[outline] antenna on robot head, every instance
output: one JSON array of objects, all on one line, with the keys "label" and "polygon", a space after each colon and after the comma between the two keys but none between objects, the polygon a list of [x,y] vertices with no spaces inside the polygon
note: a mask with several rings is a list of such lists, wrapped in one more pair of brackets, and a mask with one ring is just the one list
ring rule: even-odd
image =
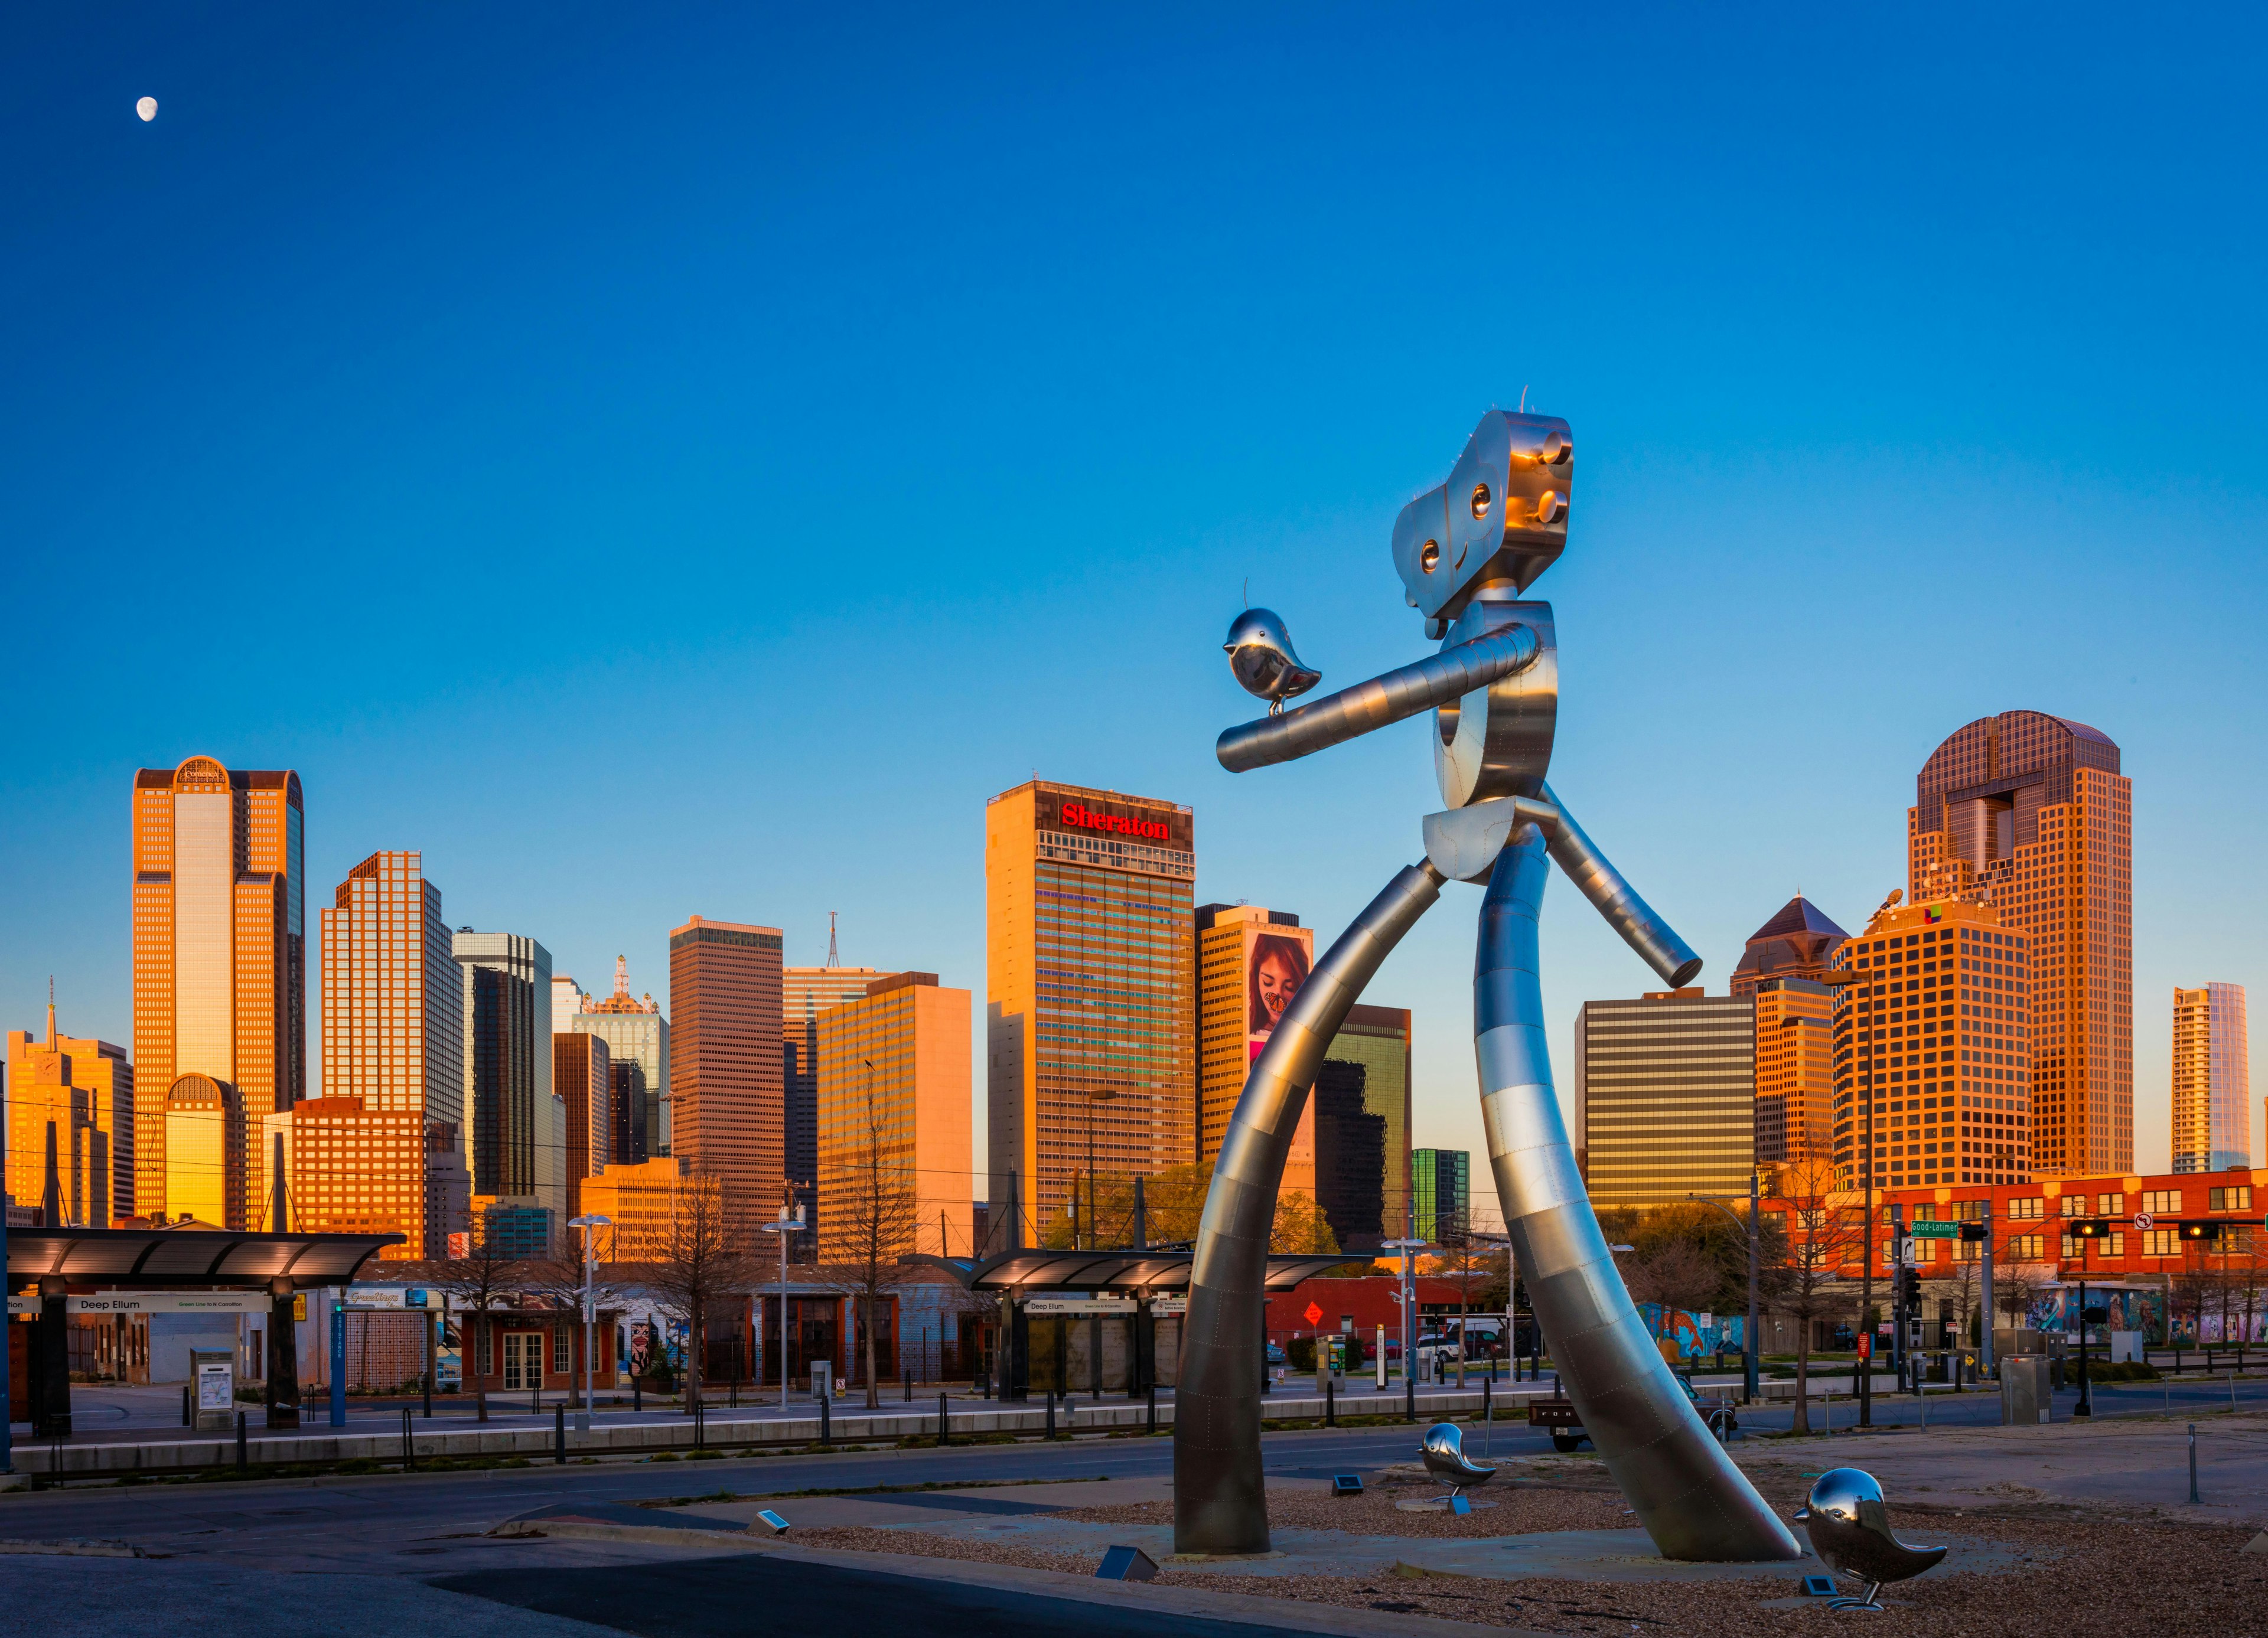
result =
[{"label": "antenna on robot head", "polygon": [[828,948],[825,966],[831,970],[839,965],[836,928],[837,912],[829,911],[830,922]]}]

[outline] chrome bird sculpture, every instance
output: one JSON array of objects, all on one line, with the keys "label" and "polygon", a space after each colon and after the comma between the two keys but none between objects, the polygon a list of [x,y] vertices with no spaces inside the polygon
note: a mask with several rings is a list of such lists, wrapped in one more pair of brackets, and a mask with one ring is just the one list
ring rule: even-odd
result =
[{"label": "chrome bird sculpture", "polygon": [[1790,1561],[1803,1549],[1704,1426],[1637,1314],[1594,1214],[1555,1091],[1540,989],[1537,917],[1551,863],[1671,988],[1692,983],[1701,959],[1629,885],[1549,784],[1559,689],[1553,606],[1524,594],[1567,547],[1573,464],[1572,430],[1558,417],[1492,409],[1482,417],[1446,479],[1405,505],[1392,531],[1390,561],[1435,653],[1287,710],[1282,697],[1312,684],[1273,611],[1248,608],[1231,629],[1228,649],[1238,683],[1272,702],[1270,713],[1219,735],[1217,760],[1238,774],[1309,755],[1423,713],[1444,811],[1422,817],[1425,856],[1400,870],[1314,966],[1254,1061],[1223,1137],[1194,1249],[1174,1426],[1175,1550],[1249,1554],[1270,1546],[1259,1423],[1267,1258],[1276,1201],[1294,1135],[1332,1039],[1385,958],[1454,880],[1484,885],[1473,992],[1475,1045],[1484,1130],[1503,1216],[1546,1341],[1594,1444],[1663,1556],[1678,1560]]},{"label": "chrome bird sculpture", "polygon": [[1875,1595],[1883,1583],[1915,1577],[1939,1564],[1948,1554],[1946,1546],[1918,1547],[1900,1542],[1890,1527],[1881,1488],[1874,1475],[1855,1468],[1838,1468],[1822,1474],[1811,1487],[1806,1505],[1793,1517],[1805,1525],[1815,1553],[1830,1568],[1864,1583],[1861,1594],[1832,1599],[1830,1609],[1881,1609]]},{"label": "chrome bird sculpture", "polygon": [[1233,623],[1224,645],[1236,681],[1248,693],[1270,702],[1270,715],[1281,714],[1282,701],[1309,691],[1321,680],[1321,673],[1300,662],[1282,619],[1269,608],[1251,607],[1241,613]]},{"label": "chrome bird sculpture", "polygon": [[1428,1429],[1419,1451],[1426,1470],[1437,1479],[1451,1486],[1450,1510],[1462,1512],[1470,1510],[1464,1503],[1464,1491],[1486,1483],[1497,1474],[1498,1466],[1473,1462],[1462,1452],[1462,1432],[1454,1423],[1443,1421]]}]

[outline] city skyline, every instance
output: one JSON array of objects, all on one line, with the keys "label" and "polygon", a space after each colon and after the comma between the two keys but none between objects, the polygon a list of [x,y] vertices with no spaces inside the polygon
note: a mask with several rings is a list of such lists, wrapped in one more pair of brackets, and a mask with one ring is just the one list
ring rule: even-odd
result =
[{"label": "city skyline", "polygon": [[[1391,99],[1453,49],[1520,48],[1516,19],[1285,32],[1230,18],[1209,49],[1067,17],[976,43],[932,18],[847,54],[821,21],[704,16],[658,46],[630,24],[567,19],[534,40],[491,18],[309,21],[255,38],[169,16],[125,35],[62,12],[28,20],[18,47],[44,68],[0,115],[21,167],[0,279],[27,327],[1,391],[17,435],[0,447],[1,585],[14,609],[95,614],[119,631],[240,632],[258,585],[258,641],[122,643],[99,665],[26,668],[17,687],[41,752],[7,768],[0,870],[16,936],[0,954],[0,1023],[35,1031],[50,973],[75,1034],[131,1039],[126,843],[108,820],[121,779],[193,756],[300,773],[309,794],[306,879],[324,885],[378,848],[423,849],[461,924],[525,930],[586,977],[624,951],[665,1003],[666,932],[697,907],[782,927],[787,962],[816,966],[838,908],[849,959],[983,985],[981,804],[1021,778],[1174,794],[1205,825],[1198,900],[1295,905],[1325,944],[1375,892],[1381,859],[1415,857],[1424,724],[1241,782],[1211,764],[1212,736],[1247,713],[1217,650],[1244,592],[1283,613],[1329,689],[1424,651],[1385,560],[1391,522],[1481,405],[1528,400],[1570,416],[1585,441],[1587,520],[1550,586],[1560,624],[1583,636],[1558,782],[1724,987],[1746,933],[1797,890],[1849,928],[1903,878],[1912,769],[1964,722],[2020,709],[2095,724],[2134,779],[2134,1164],[2167,1163],[2171,990],[2209,974],[2251,987],[2264,797],[2259,538],[2267,518],[2256,214],[2224,208],[2250,180],[2196,77],[2243,59],[2172,30],[2110,57],[1987,18],[1956,58],[1828,21],[1801,45],[1755,21],[1573,22],[1565,66],[1523,106],[1565,157],[1552,253],[1540,266],[1516,212],[1469,224],[1476,263],[1529,267],[1551,324],[1506,320],[1492,281],[1410,264],[1410,223],[1468,219],[1460,177],[1505,139],[1478,104],[1413,124]],[[1373,989],[1414,1014],[1416,1143],[1481,1152],[1468,1024],[1471,944],[1445,912],[1416,929]],[[1543,913],[1551,1045],[1566,1051],[1579,1005],[1644,987],[1629,953],[1569,909],[1563,882]],[[1956,662],[1863,684],[1765,674],[1759,656],[1867,653],[1921,621]],[[2102,201],[2148,196],[2175,231],[2104,238]],[[871,758],[855,724],[891,723],[918,687],[922,728]],[[911,413],[926,430],[878,467],[873,428]],[[2145,153],[2100,119],[2109,98],[2156,133]],[[1976,64],[2020,55],[2027,69],[1978,96]],[[603,589],[605,640],[563,644]],[[849,96],[890,110],[856,133],[835,112]],[[1729,171],[1753,180],[1737,210],[1708,207]],[[511,61],[478,99],[453,77]],[[1764,724],[1798,757],[1749,754]]]}]

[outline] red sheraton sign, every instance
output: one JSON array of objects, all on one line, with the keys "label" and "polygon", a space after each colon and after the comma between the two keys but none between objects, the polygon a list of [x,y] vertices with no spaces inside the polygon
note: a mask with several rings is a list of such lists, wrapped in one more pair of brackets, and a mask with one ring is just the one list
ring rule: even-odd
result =
[{"label": "red sheraton sign", "polygon": [[1064,802],[1060,811],[1061,822],[1065,828],[1105,832],[1142,839],[1163,841],[1171,840],[1169,827],[1164,821],[1099,812],[1076,802]]}]

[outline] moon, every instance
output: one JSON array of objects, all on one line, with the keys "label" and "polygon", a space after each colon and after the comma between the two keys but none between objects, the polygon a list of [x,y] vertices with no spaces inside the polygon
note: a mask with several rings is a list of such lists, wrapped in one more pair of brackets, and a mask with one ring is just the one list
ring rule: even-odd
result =
[{"label": "moon", "polygon": [[136,114],[144,123],[153,121],[158,112],[158,102],[154,97],[145,95],[140,98],[135,105]]}]

